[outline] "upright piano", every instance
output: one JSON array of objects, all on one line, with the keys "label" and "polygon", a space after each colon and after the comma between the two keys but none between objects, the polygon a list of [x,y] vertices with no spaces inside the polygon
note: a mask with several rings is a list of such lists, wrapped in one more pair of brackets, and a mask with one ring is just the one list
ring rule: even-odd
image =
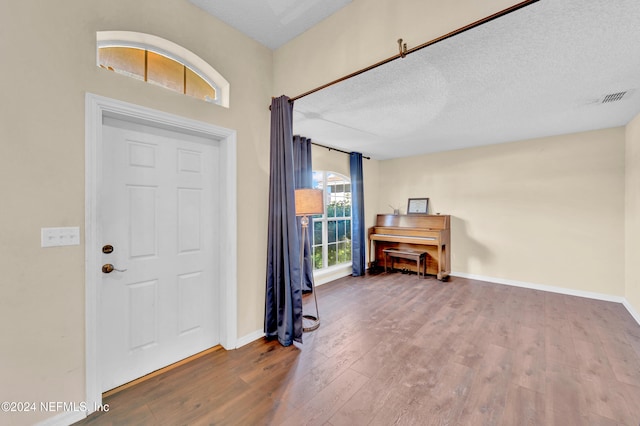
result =
[{"label": "upright piano", "polygon": [[[369,267],[383,265],[385,259],[383,250],[391,248],[402,250],[414,250],[427,252],[426,260],[427,264],[427,274],[436,275],[438,280],[445,280],[450,273],[450,215],[429,215],[425,214],[393,215],[378,214],[376,220],[376,225],[368,229],[369,250]],[[402,258],[398,264],[402,265]]]}]

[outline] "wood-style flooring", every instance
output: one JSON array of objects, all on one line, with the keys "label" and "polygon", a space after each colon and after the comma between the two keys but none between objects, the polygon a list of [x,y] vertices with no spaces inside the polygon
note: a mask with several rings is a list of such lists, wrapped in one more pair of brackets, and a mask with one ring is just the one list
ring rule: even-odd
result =
[{"label": "wood-style flooring", "polygon": [[[419,279],[414,275],[394,273],[355,278],[350,276],[316,288],[322,324],[318,330],[304,334],[304,344],[286,347],[261,339],[232,352],[221,349],[103,400],[111,409],[105,413],[96,413],[77,424],[98,425],[384,425],[640,425],[640,327],[621,304],[495,284],[453,277],[444,284],[432,278]],[[306,307],[313,299],[305,297]]]}]

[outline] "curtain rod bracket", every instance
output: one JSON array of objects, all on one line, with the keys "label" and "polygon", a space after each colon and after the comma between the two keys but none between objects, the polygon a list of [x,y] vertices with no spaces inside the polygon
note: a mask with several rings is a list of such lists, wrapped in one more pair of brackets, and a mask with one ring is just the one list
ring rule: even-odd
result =
[{"label": "curtain rod bracket", "polygon": [[401,58],[405,58],[407,54],[407,45],[405,42],[403,45],[403,39],[401,38],[397,40],[399,50],[399,54]]}]

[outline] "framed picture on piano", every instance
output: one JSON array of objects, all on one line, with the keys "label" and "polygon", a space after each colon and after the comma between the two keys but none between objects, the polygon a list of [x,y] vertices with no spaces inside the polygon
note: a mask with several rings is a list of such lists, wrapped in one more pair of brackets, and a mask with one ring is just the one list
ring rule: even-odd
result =
[{"label": "framed picture on piano", "polygon": [[408,201],[407,214],[428,214],[428,206],[429,198],[409,198]]}]

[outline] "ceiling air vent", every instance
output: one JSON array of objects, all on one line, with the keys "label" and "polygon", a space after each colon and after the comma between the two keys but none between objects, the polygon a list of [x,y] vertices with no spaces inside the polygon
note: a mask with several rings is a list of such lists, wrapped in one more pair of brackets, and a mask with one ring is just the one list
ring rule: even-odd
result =
[{"label": "ceiling air vent", "polygon": [[606,95],[602,100],[601,103],[609,103],[619,101],[622,99],[627,92],[625,90],[624,92],[620,92]]}]

